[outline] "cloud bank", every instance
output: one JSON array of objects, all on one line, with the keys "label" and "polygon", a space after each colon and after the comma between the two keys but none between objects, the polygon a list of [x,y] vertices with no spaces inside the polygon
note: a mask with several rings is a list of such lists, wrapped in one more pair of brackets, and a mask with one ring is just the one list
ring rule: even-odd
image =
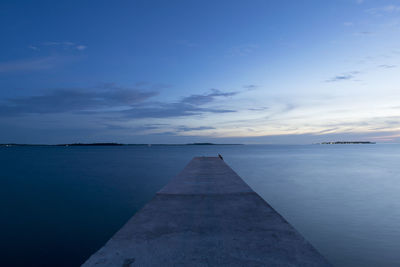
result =
[{"label": "cloud bank", "polygon": [[213,88],[210,93],[189,95],[176,102],[149,101],[160,93],[153,91],[146,91],[135,88],[123,88],[110,84],[102,87],[91,89],[78,89],[74,88],[47,90],[44,94],[38,95],[8,99],[4,101],[0,102],[0,116],[11,116],[29,114],[79,113],[86,113],[111,114],[120,119],[145,118],[164,118],[200,115],[204,113],[222,113],[235,112],[234,110],[208,107],[206,105],[211,103],[220,98],[224,98],[236,95],[238,92],[223,92]]}]

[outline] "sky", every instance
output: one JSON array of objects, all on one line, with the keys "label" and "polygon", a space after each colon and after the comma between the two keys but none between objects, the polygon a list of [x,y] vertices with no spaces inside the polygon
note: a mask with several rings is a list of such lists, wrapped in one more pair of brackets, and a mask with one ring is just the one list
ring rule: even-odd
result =
[{"label": "sky", "polygon": [[400,0],[242,0],[209,0],[77,1],[13,1],[1,0],[0,8],[0,143],[21,143],[48,144],[84,142],[159,143],[184,143],[199,142],[265,144],[308,144],[326,141],[361,140],[380,142],[400,142]]}]

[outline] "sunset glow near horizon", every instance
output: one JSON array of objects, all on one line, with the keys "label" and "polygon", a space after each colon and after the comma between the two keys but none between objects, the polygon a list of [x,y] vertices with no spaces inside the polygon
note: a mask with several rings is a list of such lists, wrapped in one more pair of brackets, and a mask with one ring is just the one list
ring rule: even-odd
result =
[{"label": "sunset glow near horizon", "polygon": [[189,142],[298,144],[342,140],[366,140],[378,142],[400,142],[400,0],[272,1],[257,0],[247,1],[183,1],[176,1],[20,1],[1,1],[0,6],[0,30],[2,37],[0,56],[0,143],[46,143],[101,142],[106,141],[129,143],[185,143]]}]

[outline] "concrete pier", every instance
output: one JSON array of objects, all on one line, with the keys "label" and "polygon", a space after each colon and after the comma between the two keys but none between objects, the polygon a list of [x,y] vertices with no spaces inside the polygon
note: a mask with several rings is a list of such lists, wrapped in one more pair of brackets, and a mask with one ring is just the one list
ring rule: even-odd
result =
[{"label": "concrete pier", "polygon": [[149,203],[138,212],[97,252],[86,261],[82,266],[244,266],[331,266],[291,225],[245,183],[225,162],[216,157],[196,157],[187,165],[183,171],[161,190],[156,195]]}]

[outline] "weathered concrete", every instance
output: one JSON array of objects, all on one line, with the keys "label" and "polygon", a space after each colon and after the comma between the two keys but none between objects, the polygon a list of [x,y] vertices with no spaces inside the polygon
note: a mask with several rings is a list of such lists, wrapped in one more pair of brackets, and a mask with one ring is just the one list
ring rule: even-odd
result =
[{"label": "weathered concrete", "polygon": [[96,253],[85,262],[82,266],[271,266],[331,266],[328,262],[289,224],[242,180],[231,168],[218,158],[210,157],[199,157],[193,159],[178,176],[156,194],[152,201],[130,219],[123,228],[119,231]]}]

